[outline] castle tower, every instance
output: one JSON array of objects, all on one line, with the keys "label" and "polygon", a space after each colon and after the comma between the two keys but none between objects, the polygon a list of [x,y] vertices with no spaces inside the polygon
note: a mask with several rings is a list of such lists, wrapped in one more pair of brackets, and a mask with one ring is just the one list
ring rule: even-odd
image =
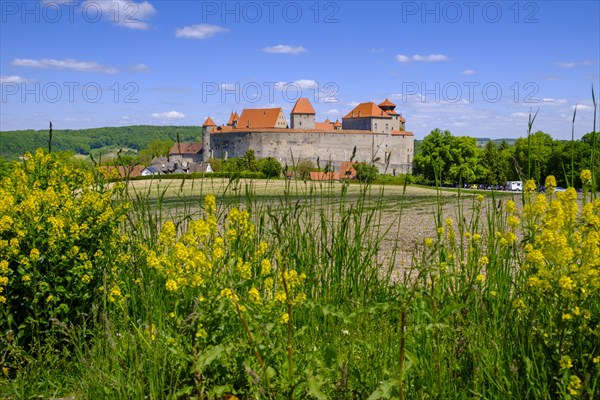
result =
[{"label": "castle tower", "polygon": [[403,126],[403,122],[401,120],[401,115],[395,111],[396,105],[386,98],[385,101],[379,104],[378,107],[382,109],[388,115],[392,118],[391,129],[392,131],[397,130],[404,130]]},{"label": "castle tower", "polygon": [[232,112],[229,119],[227,123],[227,126],[230,126],[234,128],[237,126],[237,122],[239,118],[239,116],[237,112]]},{"label": "castle tower", "polygon": [[297,101],[290,114],[291,125],[291,129],[315,129],[315,111],[310,102],[308,98],[299,98]]},{"label": "castle tower", "polygon": [[203,161],[206,162],[212,157],[212,152],[210,135],[214,133],[216,129],[216,125],[210,117],[208,117],[202,126],[202,132],[203,154]]}]

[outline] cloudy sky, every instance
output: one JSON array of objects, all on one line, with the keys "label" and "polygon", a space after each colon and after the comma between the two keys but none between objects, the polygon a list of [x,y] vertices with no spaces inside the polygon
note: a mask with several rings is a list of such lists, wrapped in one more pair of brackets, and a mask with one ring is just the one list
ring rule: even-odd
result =
[{"label": "cloudy sky", "polygon": [[317,120],[340,118],[360,102],[391,99],[407,120],[407,127],[419,140],[436,128],[446,129],[457,135],[499,138],[524,136],[529,112],[540,109],[534,128],[550,133],[554,138],[570,138],[573,109],[577,105],[576,136],[593,130],[592,85],[600,99],[600,1],[459,2],[385,1],[144,1],[108,0],[63,1],[1,1],[0,35],[0,130],[45,129],[51,119],[56,129],[135,125],[200,125],[208,115],[218,124],[225,123],[231,111],[252,107],[283,107],[287,115],[298,97],[309,97],[317,112]]}]

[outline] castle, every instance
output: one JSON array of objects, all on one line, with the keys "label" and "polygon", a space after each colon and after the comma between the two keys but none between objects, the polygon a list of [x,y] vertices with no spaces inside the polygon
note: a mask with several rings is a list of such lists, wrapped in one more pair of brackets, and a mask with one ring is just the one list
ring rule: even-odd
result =
[{"label": "castle", "polygon": [[354,161],[364,161],[375,164],[380,171],[392,174],[412,172],[412,161],[414,153],[414,137],[412,133],[405,131],[405,119],[395,111],[396,105],[387,99],[379,105],[369,102],[359,104],[340,120],[316,122],[314,109],[308,98],[299,98],[291,111],[289,127],[282,108],[244,109],[240,115],[233,111],[226,125],[217,126],[209,116],[203,124],[202,131],[204,161],[214,158],[242,157],[247,150],[253,149],[258,158],[273,157],[285,165],[292,165],[300,160],[309,159],[316,163],[318,159],[322,167],[329,163],[335,169],[339,168],[342,162],[350,160],[356,148]]}]

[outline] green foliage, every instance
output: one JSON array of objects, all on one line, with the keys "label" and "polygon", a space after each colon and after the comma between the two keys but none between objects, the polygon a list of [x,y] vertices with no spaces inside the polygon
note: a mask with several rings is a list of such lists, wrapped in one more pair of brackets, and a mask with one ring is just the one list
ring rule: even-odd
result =
[{"label": "green foliage", "polygon": [[[111,127],[74,130],[54,130],[52,140],[52,151],[59,151],[68,150],[78,154],[88,154],[93,150],[109,146],[117,148],[128,148],[139,150],[146,148],[150,143],[157,141],[175,141],[177,132],[179,132],[181,141],[196,141],[201,139],[201,128],[193,126],[129,126],[125,127]],[[48,140],[48,130],[26,130],[24,131],[6,131],[0,132],[0,156],[13,160],[26,152],[33,152],[38,148],[47,148]]]},{"label": "green foliage", "polygon": [[436,129],[426,136],[421,144],[419,153],[415,155],[414,162],[415,173],[423,175],[425,179],[431,182],[438,182],[441,184],[452,184],[460,181],[465,182],[474,182],[479,174],[480,176],[482,171],[478,162],[478,152],[475,139],[467,137],[455,137],[448,131],[442,131]]},{"label": "green foliage", "polygon": [[242,158],[243,160],[243,169],[249,171],[253,172],[257,172],[259,170],[259,166],[255,155],[255,151],[252,149],[248,149],[250,150],[247,150]]},{"label": "green foliage", "polygon": [[353,166],[356,170],[356,178],[359,182],[370,183],[375,181],[379,173],[378,168],[373,165],[366,163],[358,163]]},{"label": "green foliage", "polygon": [[295,167],[296,174],[296,178],[304,180],[308,180],[310,177],[310,172],[313,172],[317,170],[313,161],[309,159],[304,159],[299,161]]},{"label": "green foliage", "polygon": [[258,161],[258,166],[261,172],[268,178],[279,178],[281,174],[282,168],[281,163],[274,158],[268,157]]},{"label": "green foliage", "polygon": [[174,141],[170,139],[164,140],[155,140],[149,143],[144,149],[140,150],[136,163],[144,165],[148,165],[153,158],[158,157],[164,156],[168,156],[170,150],[174,143]]},{"label": "green foliage", "polygon": [[[551,136],[541,131],[538,131],[530,135],[530,151],[529,148],[528,139],[524,138],[518,139],[515,145],[515,160],[517,167],[520,171],[520,175],[527,178],[534,179],[538,182],[542,182],[546,175],[550,175],[549,170],[548,162],[551,158],[553,144],[553,140]],[[531,166],[531,177],[527,176],[529,163]]]}]

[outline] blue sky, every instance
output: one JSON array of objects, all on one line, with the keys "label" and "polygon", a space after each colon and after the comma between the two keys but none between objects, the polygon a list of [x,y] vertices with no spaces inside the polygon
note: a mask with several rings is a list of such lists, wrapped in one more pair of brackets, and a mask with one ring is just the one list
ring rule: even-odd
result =
[{"label": "blue sky", "polygon": [[576,137],[593,130],[592,85],[600,99],[600,1],[542,1],[532,2],[464,1],[436,2],[406,1],[128,1],[123,0],[47,1],[20,1],[0,0],[0,130],[45,129],[51,119],[56,129],[135,125],[199,125],[210,115],[217,124],[226,123],[231,111],[254,107],[283,107],[287,116],[298,96],[310,98],[320,120],[341,118],[359,102],[391,99],[407,120],[406,127],[420,140],[434,128],[449,129],[453,134],[497,138],[525,136],[529,109],[540,110],[534,127],[562,139],[570,138],[573,109],[577,103]]}]

